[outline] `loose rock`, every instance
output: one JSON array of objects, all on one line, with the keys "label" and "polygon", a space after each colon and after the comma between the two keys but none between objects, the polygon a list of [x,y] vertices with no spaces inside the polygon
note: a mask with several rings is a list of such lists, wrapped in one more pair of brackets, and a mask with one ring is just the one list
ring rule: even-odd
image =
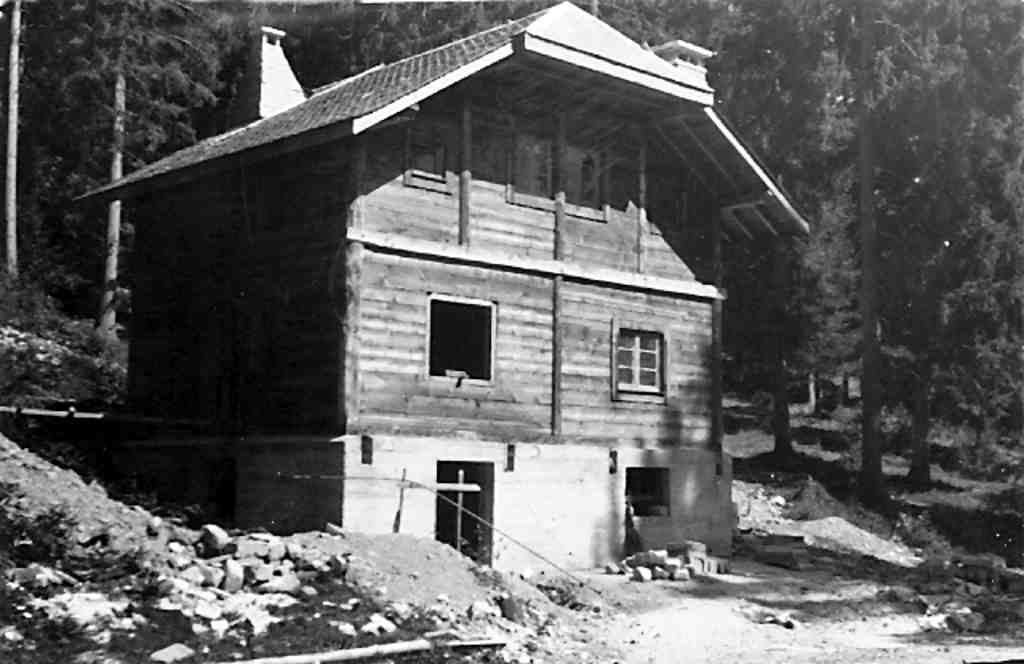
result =
[{"label": "loose rock", "polygon": [[653,574],[650,568],[642,566],[633,567],[632,580],[640,582],[645,582],[653,580]]},{"label": "loose rock", "polygon": [[165,664],[169,664],[191,657],[196,651],[181,643],[176,643],[155,652],[150,655],[150,660]]},{"label": "loose rock", "polygon": [[234,560],[225,560],[223,568],[224,576],[222,583],[223,590],[230,593],[238,592],[243,587],[245,571],[241,564]]},{"label": "loose rock", "polygon": [[210,557],[224,553],[231,543],[231,538],[225,530],[216,524],[207,524],[202,527],[200,535],[200,543],[205,554]]}]

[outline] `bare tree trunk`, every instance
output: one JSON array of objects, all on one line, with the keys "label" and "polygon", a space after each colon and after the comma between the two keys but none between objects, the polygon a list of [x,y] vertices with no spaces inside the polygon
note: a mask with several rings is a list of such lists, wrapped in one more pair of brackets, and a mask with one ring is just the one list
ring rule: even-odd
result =
[{"label": "bare tree trunk", "polygon": [[[103,288],[100,305],[97,326],[97,332],[100,337],[108,341],[116,341],[116,297],[118,286],[118,260],[119,254],[122,205],[120,199],[109,203],[108,211]],[[123,68],[119,65],[116,77],[114,91],[114,113],[110,175],[111,182],[118,180],[123,176],[123,152],[125,125],[126,97],[126,84]]]},{"label": "bare tree trunk", "polygon": [[777,239],[772,248],[772,296],[776,303],[772,309],[774,318],[771,333],[773,337],[771,341],[773,375],[773,402],[772,425],[774,436],[774,454],[778,456],[789,456],[793,454],[788,395],[788,378],[785,359],[786,299],[788,287],[786,252],[785,240]]},{"label": "bare tree trunk", "polygon": [[817,394],[816,375],[812,370],[808,375],[808,405],[809,413],[813,415],[817,410]]},{"label": "bare tree trunk", "polygon": [[5,204],[6,226],[6,269],[9,276],[17,277],[19,271],[17,237],[17,174],[19,107],[20,61],[21,15],[21,0],[14,0],[11,4],[9,59],[8,74],[7,137]]},{"label": "bare tree trunk", "polygon": [[862,338],[863,347],[861,389],[862,399],[862,455],[860,477],[861,498],[870,503],[878,503],[884,498],[883,489],[881,442],[879,427],[879,415],[881,403],[880,376],[880,352],[877,328],[877,231],[874,207],[874,188],[871,122],[873,76],[872,25],[874,19],[873,0],[860,0],[860,53],[858,109],[859,143],[859,205],[861,220],[862,283],[861,288]]},{"label": "bare tree trunk", "polygon": [[930,374],[929,367],[926,361],[922,361],[915,377],[913,400],[912,426],[911,437],[912,453],[911,466],[907,477],[912,484],[925,485],[930,484],[930,447],[928,439],[930,428],[930,403],[929,399],[930,385]]}]

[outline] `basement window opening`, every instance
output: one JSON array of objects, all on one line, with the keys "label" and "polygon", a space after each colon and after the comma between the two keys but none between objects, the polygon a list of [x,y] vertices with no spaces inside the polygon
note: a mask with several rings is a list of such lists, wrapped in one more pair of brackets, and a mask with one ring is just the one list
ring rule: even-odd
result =
[{"label": "basement window opening", "polygon": [[615,358],[616,385],[619,392],[635,392],[658,395],[664,393],[663,374],[664,357],[663,352],[664,345],[662,335],[656,332],[630,329],[621,329],[618,335]]},{"label": "basement window opening", "polygon": [[666,516],[670,514],[669,503],[669,469],[664,467],[627,467],[626,472],[626,498],[633,511],[633,515],[638,517],[651,516]]},{"label": "basement window opening", "polygon": [[437,297],[431,296],[429,303],[429,375],[435,377],[447,377],[459,380],[491,381],[493,373],[494,322],[495,304],[491,302]]}]

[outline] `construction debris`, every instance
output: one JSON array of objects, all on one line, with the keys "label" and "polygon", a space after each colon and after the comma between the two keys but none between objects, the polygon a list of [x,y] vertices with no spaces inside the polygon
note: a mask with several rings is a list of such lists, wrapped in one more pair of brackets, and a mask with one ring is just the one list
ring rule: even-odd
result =
[{"label": "construction debris", "polygon": [[625,574],[633,581],[644,582],[655,580],[686,581],[698,576],[721,574],[728,573],[730,568],[728,559],[710,555],[706,546],[703,542],[688,541],[679,546],[672,546],[667,549],[654,549],[636,553],[619,562],[609,562],[604,568],[606,574]]}]

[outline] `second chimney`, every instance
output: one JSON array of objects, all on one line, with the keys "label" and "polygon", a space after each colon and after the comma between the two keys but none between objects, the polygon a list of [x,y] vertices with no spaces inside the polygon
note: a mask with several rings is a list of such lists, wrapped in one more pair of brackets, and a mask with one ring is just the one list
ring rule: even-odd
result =
[{"label": "second chimney", "polygon": [[250,48],[243,77],[232,104],[231,120],[232,126],[237,126],[274,115],[293,107],[305,100],[306,96],[293,71],[282,48],[282,40],[287,34],[279,29],[264,26]]}]

